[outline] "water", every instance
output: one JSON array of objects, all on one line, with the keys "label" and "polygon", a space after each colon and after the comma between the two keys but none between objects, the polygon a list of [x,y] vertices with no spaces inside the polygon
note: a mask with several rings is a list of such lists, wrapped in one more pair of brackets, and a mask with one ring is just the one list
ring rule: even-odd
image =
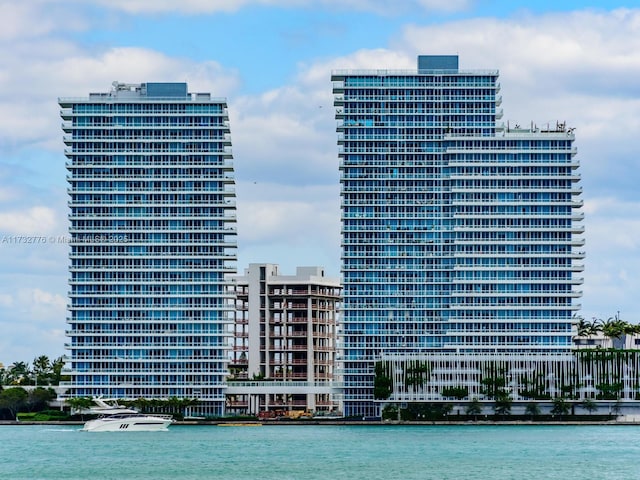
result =
[{"label": "water", "polygon": [[0,426],[0,476],[4,479],[96,479],[224,479],[243,480],[334,479],[338,480],[417,479],[449,480],[468,479],[515,480],[542,479],[640,479],[640,426],[494,426],[482,425],[448,426],[314,426],[273,426],[255,427],[173,426],[166,432],[112,432],[96,433],[80,432],[81,427],[25,426]]}]

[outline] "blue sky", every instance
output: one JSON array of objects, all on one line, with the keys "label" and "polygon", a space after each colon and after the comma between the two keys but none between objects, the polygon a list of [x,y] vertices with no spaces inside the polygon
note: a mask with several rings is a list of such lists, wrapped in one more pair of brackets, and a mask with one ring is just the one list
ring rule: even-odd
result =
[{"label": "blue sky", "polygon": [[613,316],[618,310],[624,320],[640,322],[640,308],[633,299],[640,288],[640,201],[638,197],[640,128],[640,11],[637,2],[594,1],[532,2],[473,0],[101,0],[0,0],[0,207],[0,361],[6,365],[18,360],[30,362],[40,353],[55,357],[64,354],[67,283],[67,246],[61,242],[18,244],[10,240],[16,235],[59,238],[66,235],[67,198],[62,137],[57,98],[110,90],[111,82],[187,81],[191,91],[206,91],[228,99],[237,182],[239,229],[239,270],[254,262],[279,262],[284,272],[293,273],[296,265],[323,265],[332,276],[339,277],[339,175],[330,78],[331,69],[358,68],[414,69],[417,54],[459,54],[462,68],[500,69],[505,121],[526,125],[565,121],[576,130],[585,201],[587,254],[581,314],[587,318]]}]

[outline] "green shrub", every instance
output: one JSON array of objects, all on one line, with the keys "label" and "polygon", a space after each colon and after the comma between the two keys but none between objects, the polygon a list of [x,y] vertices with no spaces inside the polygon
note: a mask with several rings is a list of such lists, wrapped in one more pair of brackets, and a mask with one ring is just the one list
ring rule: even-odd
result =
[{"label": "green shrub", "polygon": [[61,421],[68,420],[69,416],[66,412],[62,412],[58,410],[46,410],[39,412],[32,412],[28,413],[24,412],[18,413],[17,417],[19,421],[31,422],[30,421],[36,422],[57,421]]},{"label": "green shrub", "polygon": [[448,388],[443,388],[440,392],[443,397],[452,397],[461,400],[468,396],[468,388],[464,387],[450,387]]}]

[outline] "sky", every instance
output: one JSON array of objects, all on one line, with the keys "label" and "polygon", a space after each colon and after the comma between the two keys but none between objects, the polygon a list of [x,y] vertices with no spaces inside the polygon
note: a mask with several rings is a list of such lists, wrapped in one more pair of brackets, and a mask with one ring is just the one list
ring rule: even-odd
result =
[{"label": "sky", "polygon": [[584,199],[586,255],[580,315],[586,319],[619,316],[632,323],[640,323],[640,304],[634,301],[640,289],[640,157],[640,2],[595,1],[373,0],[0,0],[0,362],[6,366],[16,361],[32,362],[39,354],[55,358],[65,354],[68,280],[67,185],[58,97],[87,97],[89,92],[108,92],[113,82],[187,81],[191,92],[208,92],[228,100],[234,158],[238,213],[238,268],[241,273],[251,262],[278,263],[284,274],[294,274],[296,266],[324,265],[328,276],[340,278],[339,177],[331,73],[335,69],[414,69],[418,54],[459,54],[461,69],[499,69],[505,123],[542,126],[560,121],[575,129]]}]

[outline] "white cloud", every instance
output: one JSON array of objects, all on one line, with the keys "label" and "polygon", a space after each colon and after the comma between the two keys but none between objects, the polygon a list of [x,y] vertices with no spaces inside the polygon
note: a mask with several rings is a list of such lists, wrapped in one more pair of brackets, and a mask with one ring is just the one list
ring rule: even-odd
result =
[{"label": "white cloud", "polygon": [[[393,15],[410,11],[418,11],[423,10],[429,12],[454,12],[467,10],[474,2],[472,0],[398,0],[391,2],[387,0],[321,0],[320,3],[330,8],[345,10],[351,10],[376,13],[383,15]],[[309,0],[306,2],[310,5],[315,2]]]},{"label": "white cloud", "polygon": [[129,82],[152,81],[159,79],[166,81],[186,81],[192,91],[209,91],[222,96],[229,94],[237,86],[237,74],[230,70],[226,70],[214,61],[197,62],[184,58],[171,57],[157,51],[134,47],[120,47],[109,49],[97,55],[93,55],[88,52],[79,52],[77,56],[60,58],[52,65],[45,66],[47,69],[53,67],[55,73],[53,79],[59,92],[71,92],[108,91],[113,81]]},{"label": "white cloud", "polygon": [[392,15],[400,11],[404,12],[416,8],[428,11],[439,11],[450,12],[464,10],[471,6],[473,0],[396,0],[392,2],[385,0],[232,0],[183,0],[179,2],[172,0],[94,0],[94,2],[109,8],[121,10],[130,13],[146,13],[179,12],[188,14],[226,12],[234,12],[246,7],[257,6],[286,7],[295,7],[304,8],[314,6],[321,6],[335,9],[361,11]]},{"label": "white cloud", "polygon": [[339,241],[339,225],[338,221],[339,209],[338,201],[330,202],[319,200],[305,202],[304,190],[299,189],[299,201],[290,198],[285,201],[272,201],[264,200],[243,202],[239,207],[239,232],[242,236],[242,242],[249,244],[279,241],[284,245],[291,245],[299,243],[309,243],[319,244]]},{"label": "white cloud", "polygon": [[504,121],[528,125],[531,121],[539,126],[566,120],[571,127],[575,127],[585,189],[596,195],[605,189],[619,189],[609,194],[631,198],[637,189],[630,172],[638,171],[639,163],[636,153],[640,147],[637,132],[640,128],[640,88],[636,80],[640,75],[640,10],[619,9],[611,12],[590,10],[537,16],[524,14],[507,19],[479,18],[429,26],[408,26],[400,37],[395,40],[396,49],[402,52],[459,54],[461,69],[499,69],[502,86]]},{"label": "white cloud", "polygon": [[[0,330],[4,333],[0,337],[0,361],[6,365],[14,361],[24,361],[29,362],[38,355],[43,354],[48,355],[51,359],[56,358],[64,353],[64,331],[66,312],[66,301],[62,295],[40,288],[11,285],[11,293],[0,295]],[[16,275],[17,279],[21,282],[21,275]],[[12,297],[8,302],[6,297]],[[43,279],[34,279],[41,282]]]},{"label": "white cloud", "polygon": [[321,62],[317,62],[304,68],[299,75],[299,82],[305,85],[316,85],[316,88],[320,88],[327,89],[327,81],[332,70],[357,70],[361,69],[368,70],[396,70],[415,69],[417,62],[415,53],[409,53],[403,48],[398,50],[380,49],[362,49],[345,56],[340,57]]},{"label": "white cloud", "polygon": [[249,243],[271,241],[279,239],[287,243],[297,243],[311,233],[306,228],[311,222],[309,220],[314,218],[319,213],[312,204],[292,201],[286,202],[278,202],[261,201],[257,202],[247,202],[244,209],[244,217],[239,228],[243,235],[243,240]]},{"label": "white cloud", "polygon": [[[640,73],[640,39],[637,34],[640,29],[640,10],[619,9],[611,12],[583,11],[542,15],[543,16],[523,15],[505,19],[490,19],[480,18],[424,27],[413,25],[406,27],[402,41],[404,48],[413,48],[420,53],[461,53],[461,68],[498,68],[515,83],[511,87],[517,87],[531,95],[542,91],[555,97],[559,92],[586,92],[597,97],[603,87],[607,89],[620,85],[631,87],[634,82],[627,75],[631,73]],[[429,52],[424,52],[424,45],[428,45]],[[629,93],[622,90],[619,95]]]},{"label": "white cloud", "polygon": [[55,31],[64,29],[66,31],[81,30],[87,28],[86,23],[78,16],[76,11],[65,7],[62,2],[52,2],[48,0],[31,0],[27,1],[0,1],[0,41],[10,41],[20,38],[31,38],[42,37]]},{"label": "white cloud", "polygon": [[9,307],[13,305],[13,299],[12,295],[1,293],[0,294],[0,307]]},{"label": "white cloud", "polygon": [[234,12],[251,3],[266,5],[277,3],[267,0],[235,0],[231,1],[225,0],[181,0],[179,3],[174,0],[94,0],[94,2],[108,8],[121,10],[130,13],[148,13],[171,12],[181,12],[189,14],[202,13],[225,12]]},{"label": "white cloud", "polygon": [[[8,202],[14,200],[18,197],[18,193],[14,187],[10,187],[0,186],[0,203]],[[2,179],[2,175],[0,173],[0,180]]]},{"label": "white cloud", "polygon": [[640,219],[637,212],[640,212],[640,201],[627,201],[614,197],[594,197],[587,200],[584,208],[586,215],[585,225],[586,229],[585,236],[587,240],[585,248],[587,255],[585,259],[583,313],[586,318],[611,316],[617,310],[624,312],[623,318],[637,323],[639,313],[633,302],[640,286]]},{"label": "white cloud", "polygon": [[585,200],[583,210],[588,218],[597,216],[603,218],[632,218],[640,212],[640,202],[636,201],[625,201],[615,197],[599,197],[593,196]]},{"label": "white cloud", "polygon": [[34,309],[52,309],[60,313],[64,313],[66,308],[66,300],[61,295],[55,294],[36,288],[28,293]]},{"label": "white cloud", "polygon": [[186,81],[191,91],[207,91],[222,97],[231,95],[239,83],[237,72],[225,68],[213,61],[198,62],[183,58],[174,58],[149,49],[130,47],[111,48],[101,52],[90,52],[65,44],[59,44],[60,49],[50,52],[50,57],[28,62],[22,62],[22,55],[38,55],[33,51],[49,47],[39,43],[34,43],[24,47],[21,53],[7,58],[6,65],[15,73],[10,77],[0,80],[0,108],[4,113],[0,119],[0,146],[16,148],[19,144],[36,143],[57,151],[62,150],[59,111],[56,98],[68,96],[87,96],[89,92],[109,91],[113,81],[131,82],[152,81],[159,79],[166,81]]},{"label": "white cloud", "polygon": [[0,212],[0,232],[18,235],[47,235],[55,231],[56,226],[58,223],[55,210],[44,206],[35,206],[24,210]]}]

